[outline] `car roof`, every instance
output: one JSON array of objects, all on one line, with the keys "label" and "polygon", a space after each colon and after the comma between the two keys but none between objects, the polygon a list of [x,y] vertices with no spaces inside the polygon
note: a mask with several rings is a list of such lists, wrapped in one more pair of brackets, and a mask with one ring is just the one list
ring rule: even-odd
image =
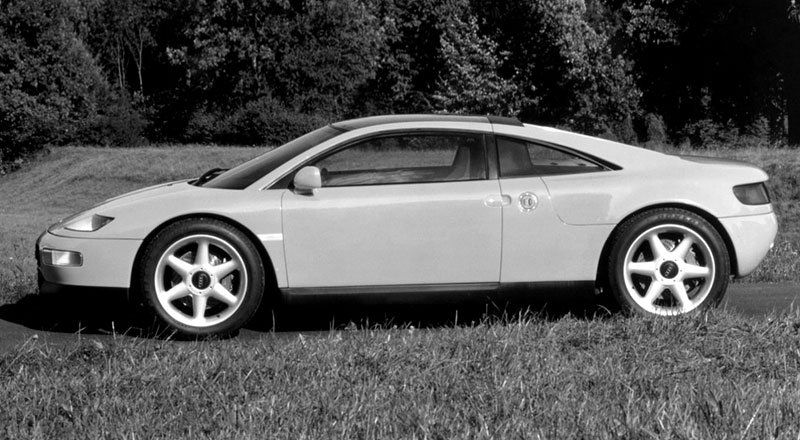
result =
[{"label": "car roof", "polygon": [[405,114],[401,115],[390,115],[366,117],[338,122],[331,124],[333,127],[347,131],[368,127],[386,124],[416,122],[452,122],[485,123],[500,124],[522,126],[523,124],[515,118],[511,118],[495,116],[460,115],[438,114]]}]

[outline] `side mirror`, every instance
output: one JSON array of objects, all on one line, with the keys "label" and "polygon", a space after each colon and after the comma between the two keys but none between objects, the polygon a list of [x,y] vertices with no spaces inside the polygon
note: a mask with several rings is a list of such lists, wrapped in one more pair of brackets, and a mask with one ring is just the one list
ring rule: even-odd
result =
[{"label": "side mirror", "polygon": [[295,175],[293,181],[295,191],[300,194],[313,195],[315,190],[322,187],[322,183],[320,169],[314,166],[306,166],[299,170]]}]

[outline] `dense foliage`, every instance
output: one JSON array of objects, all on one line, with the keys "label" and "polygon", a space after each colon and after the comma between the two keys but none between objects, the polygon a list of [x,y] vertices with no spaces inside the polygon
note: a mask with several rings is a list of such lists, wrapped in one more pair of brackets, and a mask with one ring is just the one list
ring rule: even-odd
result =
[{"label": "dense foliage", "polygon": [[0,157],[22,154],[35,149],[43,143],[62,140],[71,136],[84,124],[96,116],[101,93],[102,75],[89,52],[79,38],[76,23],[81,22],[80,11],[63,3],[42,0],[4,4],[0,24]]},{"label": "dense foliage", "polygon": [[731,143],[745,135],[769,142],[800,143],[800,55],[796,53],[800,27],[794,0],[481,0],[141,0],[0,0],[0,162],[6,163],[48,144],[89,143],[132,146],[143,142],[184,141],[248,144],[278,143],[326,121],[371,114],[413,112],[489,113],[516,116],[525,121],[561,126],[632,142],[689,142],[699,145]]}]

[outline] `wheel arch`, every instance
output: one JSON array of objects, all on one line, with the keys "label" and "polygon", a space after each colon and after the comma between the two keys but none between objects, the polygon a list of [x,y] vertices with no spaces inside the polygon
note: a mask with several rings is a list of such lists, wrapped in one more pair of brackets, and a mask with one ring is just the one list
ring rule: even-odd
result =
[{"label": "wheel arch", "polygon": [[[256,248],[265,270],[265,286],[267,295],[277,295],[278,289],[277,279],[274,264],[269,254],[264,246],[252,231],[240,223],[228,217],[217,214],[205,213],[193,213],[174,217],[165,221],[156,227],[145,237],[136,253],[131,273],[130,286],[130,297],[137,299],[141,297],[141,290],[140,281],[137,276],[140,271],[144,252],[151,240],[160,232],[174,223],[185,220],[194,219],[213,219],[227,224],[235,228],[245,235]],[[275,297],[269,299],[278,299]]]},{"label": "wheel arch", "polygon": [[601,288],[608,288],[608,281],[607,265],[613,239],[620,227],[633,217],[649,211],[666,208],[676,208],[691,212],[699,216],[708,222],[719,234],[723,240],[730,259],[731,269],[735,274],[738,270],[738,262],[735,248],[731,239],[727,231],[715,216],[704,210],[696,206],[678,203],[664,203],[662,204],[650,205],[630,213],[618,222],[607,238],[602,249],[598,263],[596,278],[596,287]]}]

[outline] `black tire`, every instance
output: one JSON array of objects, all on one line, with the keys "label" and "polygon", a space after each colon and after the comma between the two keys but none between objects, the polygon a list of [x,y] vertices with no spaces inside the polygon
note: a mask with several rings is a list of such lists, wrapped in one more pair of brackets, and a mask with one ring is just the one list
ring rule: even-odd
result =
[{"label": "black tire", "polygon": [[158,320],[184,337],[202,338],[212,336],[225,337],[233,334],[248,322],[258,310],[264,296],[265,274],[263,263],[257,250],[251,241],[238,229],[217,219],[198,218],[178,221],[162,230],[147,243],[140,266],[140,279],[142,295]]},{"label": "black tire", "polygon": [[718,305],[724,296],[729,282],[731,270],[728,250],[718,231],[707,221],[695,213],[677,208],[660,208],[639,214],[624,222],[613,235],[608,262],[608,280],[614,297],[624,311],[648,315],[678,315],[707,309]]}]

